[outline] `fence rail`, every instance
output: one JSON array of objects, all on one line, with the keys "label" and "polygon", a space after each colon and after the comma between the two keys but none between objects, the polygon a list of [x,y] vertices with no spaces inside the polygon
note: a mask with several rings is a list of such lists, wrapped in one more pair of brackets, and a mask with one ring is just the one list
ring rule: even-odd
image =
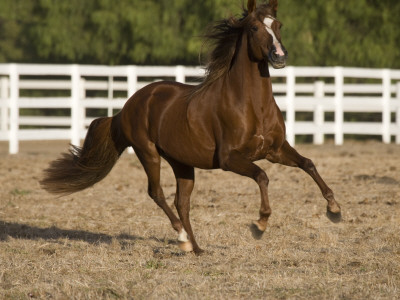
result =
[{"label": "fence rail", "polygon": [[[92,109],[103,109],[109,117],[116,111],[122,108],[127,98],[140,88],[153,81],[166,79],[196,84],[204,74],[204,69],[197,67],[115,66],[60,65],[0,64],[0,141],[9,141],[9,152],[13,154],[18,153],[20,140],[51,140],[55,139],[70,140],[74,144],[79,144],[86,134],[87,127],[93,119],[88,112]],[[270,70],[273,81],[273,89],[277,103],[285,115],[288,141],[294,145],[296,135],[312,135],[314,143],[322,144],[326,135],[333,135],[336,144],[343,144],[345,134],[381,136],[384,143],[396,142],[400,145],[400,70],[332,67],[288,67],[280,70]],[[346,120],[345,116],[350,113],[372,113],[379,116],[377,120],[366,122]],[[62,109],[67,110],[67,116],[56,116],[55,111]],[[312,116],[308,121],[296,116],[305,112]],[[47,115],[33,115],[33,110],[50,111]]]}]

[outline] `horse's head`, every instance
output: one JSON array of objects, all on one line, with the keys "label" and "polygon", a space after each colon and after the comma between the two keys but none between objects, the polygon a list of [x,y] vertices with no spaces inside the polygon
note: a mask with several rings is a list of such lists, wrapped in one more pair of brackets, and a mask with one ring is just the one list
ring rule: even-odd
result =
[{"label": "horse's head", "polygon": [[247,23],[245,30],[247,31],[249,47],[249,54],[253,60],[260,61],[267,59],[275,69],[279,69],[285,67],[288,54],[281,41],[280,29],[282,25],[277,19],[278,0],[270,0],[268,4],[263,4],[257,7],[256,4],[256,0],[248,0],[248,14],[246,18]]}]

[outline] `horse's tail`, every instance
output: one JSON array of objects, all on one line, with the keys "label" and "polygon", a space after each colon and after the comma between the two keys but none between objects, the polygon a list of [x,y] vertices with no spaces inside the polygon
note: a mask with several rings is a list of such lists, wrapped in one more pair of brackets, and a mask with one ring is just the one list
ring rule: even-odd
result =
[{"label": "horse's tail", "polygon": [[120,114],[113,117],[107,117],[95,119],[90,125],[82,148],[71,145],[70,153],[63,153],[62,157],[50,163],[50,165],[44,172],[44,179],[40,181],[41,186],[50,193],[67,195],[88,188],[101,180],[109,173],[124,150],[128,145],[121,131],[120,120]]}]

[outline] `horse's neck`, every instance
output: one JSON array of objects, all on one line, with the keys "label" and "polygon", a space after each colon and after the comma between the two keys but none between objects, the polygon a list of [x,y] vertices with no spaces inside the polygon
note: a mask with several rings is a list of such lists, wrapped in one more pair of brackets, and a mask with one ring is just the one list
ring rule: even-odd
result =
[{"label": "horse's neck", "polygon": [[225,82],[231,86],[231,89],[235,91],[236,101],[247,101],[251,99],[254,105],[268,105],[272,100],[273,102],[271,80],[269,74],[267,61],[262,64],[266,64],[260,68],[261,63],[257,63],[250,60],[248,50],[247,37],[243,35],[242,41],[235,59],[235,61],[228,75],[226,75]]}]

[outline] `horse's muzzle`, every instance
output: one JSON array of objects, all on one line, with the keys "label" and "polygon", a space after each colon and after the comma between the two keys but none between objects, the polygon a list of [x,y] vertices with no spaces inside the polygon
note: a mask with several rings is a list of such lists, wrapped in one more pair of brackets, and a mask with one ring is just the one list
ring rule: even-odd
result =
[{"label": "horse's muzzle", "polygon": [[288,53],[286,49],[281,44],[281,49],[280,49],[283,53],[283,55],[279,53],[278,52],[275,46],[276,45],[272,45],[271,49],[268,54],[268,58],[273,68],[278,69],[284,68],[286,65],[286,61],[288,57]]}]

